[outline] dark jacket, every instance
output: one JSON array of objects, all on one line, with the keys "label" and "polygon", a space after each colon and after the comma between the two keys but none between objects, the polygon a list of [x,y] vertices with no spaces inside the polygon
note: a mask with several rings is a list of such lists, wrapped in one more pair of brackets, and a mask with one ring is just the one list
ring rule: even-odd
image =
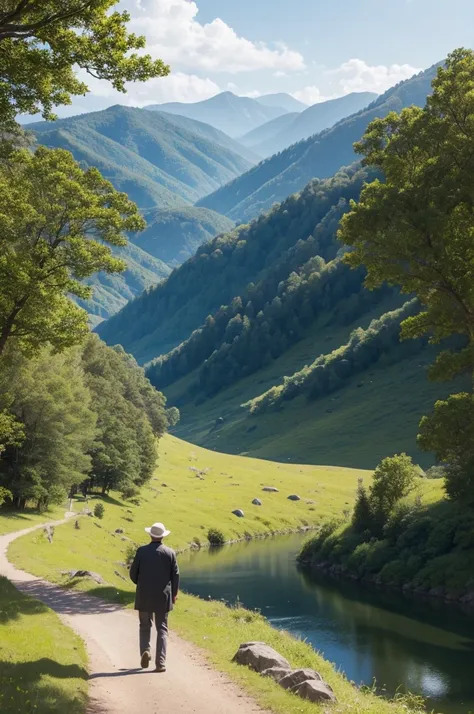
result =
[{"label": "dark jacket", "polygon": [[133,583],[137,585],[135,604],[135,609],[140,611],[164,615],[173,609],[173,600],[178,593],[179,581],[179,569],[174,551],[158,542],[151,542],[150,544],[138,548],[130,572],[130,577]]}]

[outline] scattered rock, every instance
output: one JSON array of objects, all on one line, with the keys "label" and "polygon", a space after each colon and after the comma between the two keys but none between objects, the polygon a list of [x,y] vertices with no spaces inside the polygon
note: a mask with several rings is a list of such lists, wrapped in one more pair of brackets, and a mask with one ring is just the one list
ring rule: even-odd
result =
[{"label": "scattered rock", "polygon": [[263,487],[262,491],[267,492],[278,493],[279,491],[280,490],[274,487],[266,486],[267,487]]},{"label": "scattered rock", "polygon": [[233,659],[237,664],[245,665],[260,673],[273,668],[282,668],[288,670],[292,670],[288,661],[274,649],[262,642],[249,642],[241,644]]},{"label": "scattered rock", "polygon": [[125,577],[117,571],[114,571],[115,576],[116,576],[122,580],[125,581],[127,581],[127,578]]},{"label": "scattered rock", "polygon": [[69,575],[70,579],[77,578],[89,578],[93,580],[98,584],[104,584],[105,582],[103,578],[98,574],[94,572],[86,570],[71,570],[69,571],[62,571],[62,574]]},{"label": "scattered rock", "polygon": [[115,528],[115,533],[118,534],[122,534],[124,533],[124,529],[122,528],[117,528],[116,530]]},{"label": "scattered rock", "polygon": [[162,483],[161,486],[163,487],[167,487],[169,486],[165,483]]},{"label": "scattered rock", "polygon": [[289,496],[288,495],[288,500],[295,501],[299,501],[301,500],[300,496],[296,495],[297,494],[293,494]]},{"label": "scattered rock", "polygon": [[290,690],[297,695],[314,703],[318,703],[328,701],[336,702],[337,701],[333,691],[329,685],[322,681],[312,680],[306,680]]},{"label": "scattered rock", "polygon": [[291,673],[291,669],[287,669],[282,667],[272,667],[262,672],[262,676],[267,676],[271,678],[278,683],[286,676]]},{"label": "scattered rock", "polygon": [[252,504],[257,506],[261,506],[262,504],[262,503],[258,498],[254,498],[252,501]]},{"label": "scattered rock", "polygon": [[236,509],[232,511],[232,514],[238,516],[236,517],[243,518],[244,516],[244,512],[240,509]]},{"label": "scattered rock", "polygon": [[284,689],[291,689],[301,684],[305,681],[309,680],[322,681],[322,678],[318,672],[310,669],[298,669],[289,671],[279,682]]}]

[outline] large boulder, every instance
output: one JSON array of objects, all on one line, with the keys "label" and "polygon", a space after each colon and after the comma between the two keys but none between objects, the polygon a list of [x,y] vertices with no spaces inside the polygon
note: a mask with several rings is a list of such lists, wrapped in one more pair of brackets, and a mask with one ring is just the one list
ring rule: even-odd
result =
[{"label": "large boulder", "polygon": [[278,491],[280,490],[274,487],[266,486],[262,488],[262,491],[276,493],[280,492]]},{"label": "large boulder", "polygon": [[305,681],[309,680],[322,681],[322,678],[318,672],[310,669],[295,669],[297,670],[292,670],[285,675],[279,682],[282,687],[286,689],[291,689],[301,684]]},{"label": "large boulder", "polygon": [[261,506],[262,504],[261,500],[257,498],[255,498],[252,500],[252,504],[257,506]]},{"label": "large boulder", "polygon": [[331,687],[324,682],[312,679],[303,681],[302,683],[294,687],[290,690],[297,695],[314,703],[320,703],[329,701],[336,702],[337,700]]},{"label": "large boulder", "polygon": [[260,673],[270,669],[278,667],[290,671],[291,667],[288,661],[274,649],[262,642],[251,642],[241,644],[233,659],[236,663],[247,666]]},{"label": "large boulder", "polygon": [[297,494],[293,494],[288,496],[288,500],[295,501],[299,501],[301,500],[300,496],[296,495]]},{"label": "large boulder", "polygon": [[272,667],[262,672],[262,676],[266,676],[272,678],[275,682],[279,683],[282,679],[291,673],[291,669],[280,667]]},{"label": "large boulder", "polygon": [[232,514],[240,518],[243,518],[244,516],[244,512],[240,509],[236,509],[232,511]]}]

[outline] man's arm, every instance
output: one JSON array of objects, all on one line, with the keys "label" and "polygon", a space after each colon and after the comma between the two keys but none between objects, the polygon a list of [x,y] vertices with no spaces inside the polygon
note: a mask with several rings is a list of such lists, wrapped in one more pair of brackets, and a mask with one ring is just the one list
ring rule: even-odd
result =
[{"label": "man's arm", "polygon": [[173,603],[175,603],[178,595],[179,587],[179,569],[176,557],[177,556],[173,553],[172,565],[171,570],[171,581],[172,597]]},{"label": "man's arm", "polygon": [[137,585],[138,581],[139,569],[139,550],[137,550],[132,564],[130,570],[130,578],[135,585]]}]

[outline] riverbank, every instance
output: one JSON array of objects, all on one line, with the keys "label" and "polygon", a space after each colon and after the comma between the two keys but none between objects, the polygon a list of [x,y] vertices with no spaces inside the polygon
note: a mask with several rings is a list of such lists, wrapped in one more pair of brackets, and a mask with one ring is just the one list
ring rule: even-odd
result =
[{"label": "riverbank", "polygon": [[382,538],[368,538],[365,533],[358,533],[347,523],[327,522],[319,532],[304,545],[298,557],[301,568],[308,573],[323,572],[333,577],[358,581],[368,586],[403,591],[412,595],[447,602],[470,610],[474,610],[474,512],[450,501],[441,500],[423,505],[407,505],[388,524]]},{"label": "riverbank", "polygon": [[[240,608],[229,608],[221,603],[204,601],[182,593],[172,617],[172,630],[200,648],[194,649],[178,636],[172,634],[167,672],[164,678],[127,676],[145,672],[135,669],[137,658],[136,644],[137,630],[136,614],[104,600],[71,590],[62,590],[8,566],[6,570],[13,578],[20,578],[20,586],[39,599],[56,609],[87,643],[92,699],[103,711],[112,714],[126,714],[138,699],[143,704],[156,702],[156,698],[165,694],[168,705],[176,712],[193,710],[197,714],[247,714],[258,711],[266,714],[327,714],[328,707],[303,701],[279,687],[276,683],[232,662],[232,658],[242,641],[263,640],[287,657],[294,667],[309,667],[317,670],[333,688],[339,701],[329,709],[336,714],[417,714],[422,711],[411,697],[400,697],[391,702],[379,698],[372,693],[357,689],[307,644],[271,627],[262,615]],[[133,595],[128,591],[123,594],[130,602]],[[47,655],[54,663],[55,655],[53,650]],[[102,597],[113,592],[101,590]],[[242,688],[236,690],[231,680]],[[53,710],[46,709],[44,714],[52,714]],[[242,690],[254,698],[247,699]],[[65,525],[56,528],[57,534]],[[110,687],[110,677],[115,687]]]}]

